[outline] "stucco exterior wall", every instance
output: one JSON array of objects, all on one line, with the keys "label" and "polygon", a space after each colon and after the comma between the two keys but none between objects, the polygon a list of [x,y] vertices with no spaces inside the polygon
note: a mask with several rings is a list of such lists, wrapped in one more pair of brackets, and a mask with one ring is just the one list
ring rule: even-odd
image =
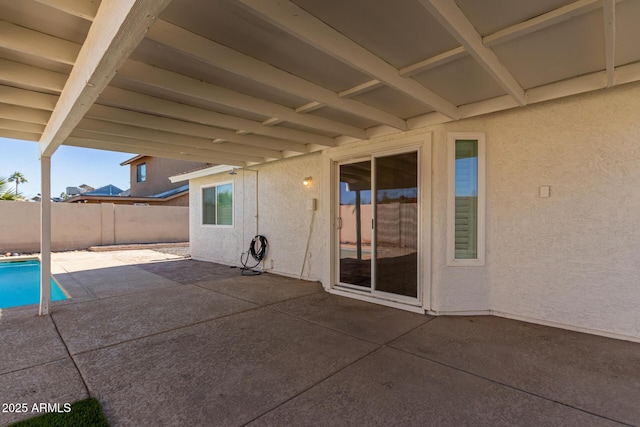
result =
[{"label": "stucco exterior wall", "polygon": [[[269,247],[265,264],[266,269],[276,273],[297,277],[301,274],[303,261],[305,265],[302,277],[312,280],[320,280],[326,241],[320,231],[325,226],[319,211],[307,211],[307,200],[314,198],[319,202],[322,183],[321,155],[317,153],[266,164],[246,170],[238,170],[237,175],[222,174],[191,180],[190,185],[191,218],[190,223],[191,231],[190,238],[191,254],[193,258],[239,265],[240,254],[248,249],[251,240],[258,232],[268,239]],[[202,225],[202,215],[201,194],[203,185],[217,184],[230,181],[234,182],[234,224],[233,228]],[[305,188],[301,182],[307,175],[313,178],[311,185]],[[312,227],[311,236],[305,262],[306,246]],[[256,219],[256,192],[258,202]]]},{"label": "stucco exterior wall", "polygon": [[[106,203],[102,204],[80,204],[52,203],[52,250],[57,251],[84,249],[90,246],[135,243],[183,242],[189,239],[189,211],[188,207],[114,205]],[[0,252],[40,252],[40,203],[0,201],[0,217],[4,219],[0,239]]]},{"label": "stucco exterior wall", "polygon": [[[640,266],[637,253],[640,248],[640,228],[637,224],[640,207],[640,85],[633,85],[497,114],[486,120],[478,119],[445,127],[446,131],[479,128],[487,134],[487,264],[484,274],[490,286],[492,309],[498,312],[599,331],[640,337],[640,289],[637,285]],[[539,186],[551,186],[551,198],[539,198]]]},{"label": "stucco exterior wall", "polygon": [[173,206],[146,206],[114,205],[115,240],[118,244],[137,243],[157,243],[187,241],[188,231],[188,208]]},{"label": "stucco exterior wall", "polygon": [[[619,87],[360,142],[327,150],[339,151],[348,146],[383,144],[392,148],[400,139],[432,133],[431,223],[425,225],[431,229],[431,299],[428,309],[436,313],[459,314],[488,313],[640,341],[640,289],[637,278],[640,271],[640,229],[637,225],[640,207],[640,83]],[[331,202],[319,188],[330,185],[327,167],[321,168],[322,156],[312,154],[267,164],[259,168],[259,232],[268,236],[275,272],[298,275],[309,229],[310,213],[305,210],[306,198],[318,197],[318,207]],[[447,138],[449,132],[484,132],[486,136],[487,194],[486,207],[486,265],[474,267],[447,267]],[[192,253],[202,259],[236,262],[240,252],[247,246],[253,230],[246,226],[243,237],[230,229],[205,232],[191,215]],[[315,215],[307,277],[328,280],[319,265],[330,257],[328,210],[318,210]],[[220,178],[208,177],[192,181],[192,213],[200,212],[199,193],[194,188]],[[254,209],[254,175],[246,171],[248,181],[244,209]],[[304,189],[300,181],[309,174],[314,177],[313,189]],[[551,198],[539,198],[539,186],[551,186]],[[235,191],[242,194],[240,185]]]},{"label": "stucco exterior wall", "polygon": [[[434,156],[433,245],[433,308],[438,311],[479,310],[487,309],[497,314],[594,332],[640,338],[640,289],[637,285],[640,266],[637,253],[640,248],[640,228],[637,223],[640,206],[640,119],[640,85],[635,84],[433,127]],[[442,242],[446,242],[446,152],[447,132],[485,132],[487,140],[487,259],[485,267],[447,267]],[[539,198],[539,186],[551,186],[551,198]]]}]

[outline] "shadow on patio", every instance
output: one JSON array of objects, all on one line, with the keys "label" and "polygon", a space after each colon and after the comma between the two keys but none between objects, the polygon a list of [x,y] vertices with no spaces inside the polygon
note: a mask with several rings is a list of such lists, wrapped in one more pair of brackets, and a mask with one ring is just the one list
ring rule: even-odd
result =
[{"label": "shadow on patio", "polygon": [[[640,344],[626,342],[492,317],[428,317],[323,293],[321,285],[268,274],[242,278],[239,270],[216,264],[180,259],[157,262],[157,255],[130,252],[119,254],[54,254],[56,277],[73,298],[68,302],[54,303],[52,316],[36,317],[34,307],[3,310],[0,315],[0,402],[71,402],[90,396],[97,397],[112,425],[379,425],[640,425]],[[33,415],[0,413],[0,426]]]}]

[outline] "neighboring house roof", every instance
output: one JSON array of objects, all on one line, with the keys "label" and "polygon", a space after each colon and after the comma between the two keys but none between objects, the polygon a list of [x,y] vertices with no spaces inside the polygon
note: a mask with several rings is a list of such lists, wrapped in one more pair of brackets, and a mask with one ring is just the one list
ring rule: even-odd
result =
[{"label": "neighboring house roof", "polygon": [[[142,203],[161,200],[168,201],[189,192],[189,185],[187,184],[177,188],[150,196],[142,197],[132,197],[128,194],[129,190],[115,194],[95,194],[94,192],[81,194],[70,198],[64,201],[71,203],[87,200],[98,200],[102,202],[119,201],[125,201],[133,203]],[[105,186],[95,191],[97,191],[110,186]],[[111,186],[116,189],[119,189],[117,187]]]},{"label": "neighboring house roof", "polygon": [[128,165],[129,164],[133,162],[142,158],[147,157],[146,155],[137,155],[119,164],[122,166]]},{"label": "neighboring house roof", "polygon": [[82,194],[86,196],[88,195],[101,196],[117,196],[124,192],[123,190],[113,185],[110,184],[91,191]]},{"label": "neighboring house roof", "polygon": [[147,197],[156,198],[165,198],[184,192],[189,190],[189,184],[185,184],[185,185],[166,191],[153,195]]}]

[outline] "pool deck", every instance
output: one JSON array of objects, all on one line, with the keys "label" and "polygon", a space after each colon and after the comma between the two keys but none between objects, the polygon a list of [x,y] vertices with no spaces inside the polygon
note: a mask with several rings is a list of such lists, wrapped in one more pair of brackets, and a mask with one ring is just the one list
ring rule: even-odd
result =
[{"label": "pool deck", "polygon": [[[96,396],[112,426],[322,425],[553,426],[640,426],[640,344],[492,317],[436,317],[416,314],[327,294],[318,284],[269,274],[243,278],[238,270],[216,264],[183,259],[147,250],[98,253],[78,252],[53,254],[53,273],[73,299],[52,304],[52,315],[39,317],[35,306],[0,310],[0,403],[65,403]],[[0,426],[38,414],[0,412]]]}]

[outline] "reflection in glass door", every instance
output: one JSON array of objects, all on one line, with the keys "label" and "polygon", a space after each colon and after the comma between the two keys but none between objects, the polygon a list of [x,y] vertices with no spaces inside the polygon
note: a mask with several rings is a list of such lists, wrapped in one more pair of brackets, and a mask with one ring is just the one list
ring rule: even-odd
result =
[{"label": "reflection in glass door", "polygon": [[370,160],[339,165],[339,207],[338,218],[339,240],[339,280],[340,284],[363,288],[382,297],[387,297],[391,294],[396,297],[418,298],[418,248],[419,188],[418,151],[391,155],[375,156]]},{"label": "reflection in glass door", "polygon": [[414,152],[375,158],[375,252],[374,263],[375,290],[414,298],[418,297],[418,252],[418,152]]},{"label": "reflection in glass door", "polygon": [[369,288],[371,287],[371,268],[372,240],[371,236],[372,216],[371,193],[371,160],[340,165],[339,170],[339,233],[339,250],[340,254],[339,279],[340,283]]}]

